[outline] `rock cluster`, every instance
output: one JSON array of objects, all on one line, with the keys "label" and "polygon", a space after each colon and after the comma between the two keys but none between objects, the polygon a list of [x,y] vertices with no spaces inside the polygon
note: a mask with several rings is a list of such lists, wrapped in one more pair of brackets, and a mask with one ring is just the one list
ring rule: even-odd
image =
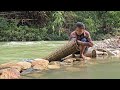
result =
[{"label": "rock cluster", "polygon": [[30,62],[28,61],[19,62],[15,63],[11,63],[1,64],[0,67],[0,79],[19,79],[22,72],[23,73],[24,72],[25,74],[25,71],[29,71],[28,72],[32,69],[31,68],[34,70],[38,70],[41,71],[51,69],[59,69],[60,67],[60,63],[55,61],[49,63],[49,61],[48,60],[40,59],[34,59],[34,60]]}]

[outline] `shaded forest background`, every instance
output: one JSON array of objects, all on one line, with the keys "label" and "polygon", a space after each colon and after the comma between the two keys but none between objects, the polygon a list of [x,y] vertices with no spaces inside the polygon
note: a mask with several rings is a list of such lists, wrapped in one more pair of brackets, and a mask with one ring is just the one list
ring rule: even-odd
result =
[{"label": "shaded forest background", "polygon": [[30,41],[53,40],[67,40],[69,39],[69,35],[74,29],[74,27],[75,23],[79,21],[84,23],[86,25],[86,29],[91,33],[91,36],[93,40],[100,40],[114,36],[120,35],[120,11],[10,11],[6,12],[0,12],[0,41]]}]

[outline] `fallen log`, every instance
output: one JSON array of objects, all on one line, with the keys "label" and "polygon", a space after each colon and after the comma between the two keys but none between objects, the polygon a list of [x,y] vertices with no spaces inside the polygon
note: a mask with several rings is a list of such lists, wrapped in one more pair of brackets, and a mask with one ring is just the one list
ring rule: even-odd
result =
[{"label": "fallen log", "polygon": [[69,42],[57,49],[51,53],[46,57],[42,58],[50,61],[59,61],[63,58],[73,53],[78,51],[78,47],[77,42],[71,41],[69,41]]}]

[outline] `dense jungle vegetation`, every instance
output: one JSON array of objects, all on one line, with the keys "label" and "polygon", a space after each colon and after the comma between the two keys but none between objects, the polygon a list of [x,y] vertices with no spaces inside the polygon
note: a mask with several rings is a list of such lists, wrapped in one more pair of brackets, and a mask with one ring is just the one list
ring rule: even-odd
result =
[{"label": "dense jungle vegetation", "polygon": [[32,41],[51,40],[55,41],[62,40],[67,40],[69,39],[69,35],[74,29],[74,27],[75,23],[79,21],[84,23],[86,25],[86,29],[91,33],[91,36],[93,40],[100,40],[111,37],[112,36],[120,35],[120,11],[9,11],[7,12],[0,12],[0,41]]}]

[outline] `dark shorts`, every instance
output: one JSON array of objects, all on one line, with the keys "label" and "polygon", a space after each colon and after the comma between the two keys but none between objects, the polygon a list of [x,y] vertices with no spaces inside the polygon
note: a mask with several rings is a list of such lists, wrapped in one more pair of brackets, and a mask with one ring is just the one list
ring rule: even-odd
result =
[{"label": "dark shorts", "polygon": [[[79,41],[87,42],[89,41],[85,38],[83,38]],[[88,47],[86,47],[84,52],[85,54],[88,50]],[[77,52],[73,54],[80,54],[80,51]]]}]

